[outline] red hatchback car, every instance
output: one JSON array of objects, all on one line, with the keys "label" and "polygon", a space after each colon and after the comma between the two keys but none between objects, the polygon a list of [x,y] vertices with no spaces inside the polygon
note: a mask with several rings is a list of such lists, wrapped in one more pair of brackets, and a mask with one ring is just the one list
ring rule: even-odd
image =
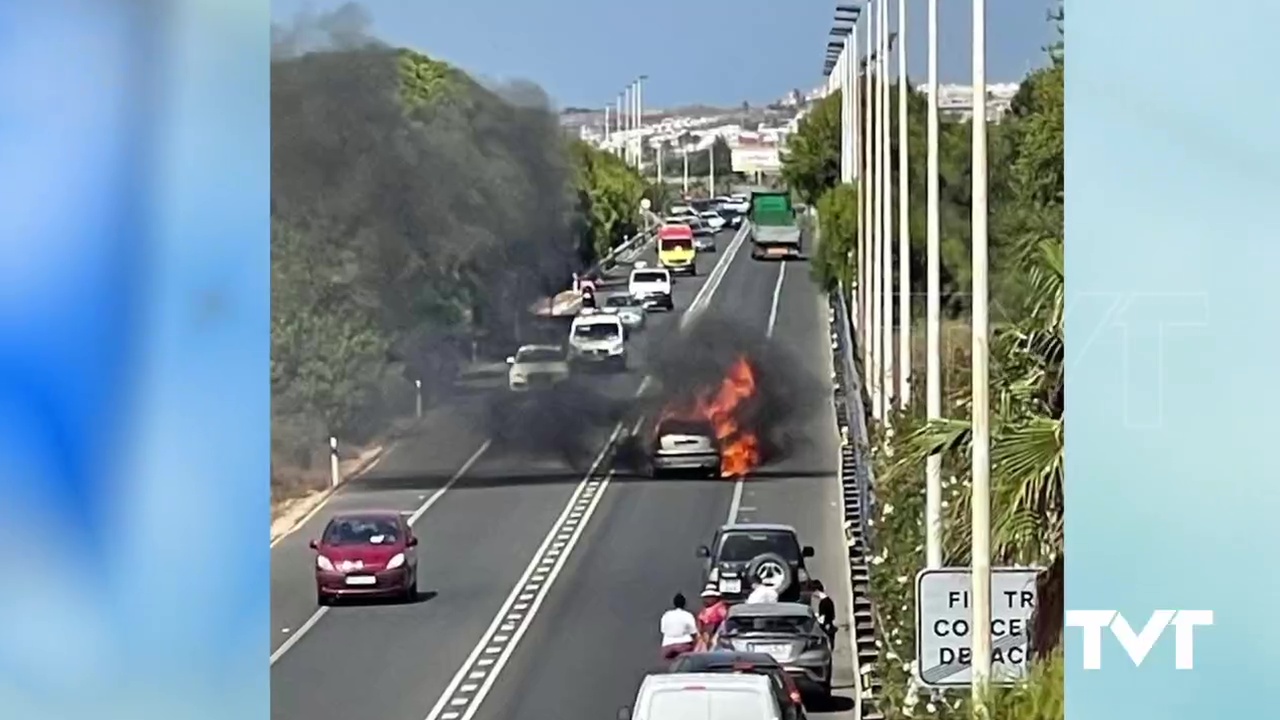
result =
[{"label": "red hatchback car", "polygon": [[417,598],[417,540],[404,516],[393,512],[363,512],[337,515],[329,521],[320,539],[311,541],[311,547],[317,551],[315,563],[317,602],[323,606],[339,598],[379,596],[397,597],[409,602]]}]

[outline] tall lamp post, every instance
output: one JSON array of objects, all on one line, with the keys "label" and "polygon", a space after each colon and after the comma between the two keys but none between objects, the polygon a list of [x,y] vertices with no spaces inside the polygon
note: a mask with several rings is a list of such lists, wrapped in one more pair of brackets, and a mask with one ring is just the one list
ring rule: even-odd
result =
[{"label": "tall lamp post", "polygon": [[987,125],[985,57],[985,40],[986,0],[972,0],[972,85],[973,89],[971,222],[972,252],[972,467],[971,508],[972,538],[971,548],[972,566],[972,692],[976,706],[984,710],[983,695],[990,676],[992,658],[990,576],[990,442],[988,276],[988,208]]}]

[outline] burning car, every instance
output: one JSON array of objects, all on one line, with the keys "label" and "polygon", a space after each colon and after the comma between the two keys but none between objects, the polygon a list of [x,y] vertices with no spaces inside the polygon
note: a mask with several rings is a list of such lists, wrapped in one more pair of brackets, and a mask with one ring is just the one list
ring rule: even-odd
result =
[{"label": "burning car", "polygon": [[[682,398],[668,404],[661,413],[654,429],[653,459],[658,462],[664,455],[657,451],[667,448],[665,455],[674,463],[679,455],[677,448],[687,448],[702,460],[708,458],[713,447],[719,458],[719,472],[722,477],[741,477],[757,466],[760,460],[759,442],[754,432],[742,422],[742,417],[756,393],[755,372],[746,358],[739,358],[730,367],[718,386],[700,391],[691,398]],[[663,445],[664,432],[667,437],[667,446]],[[663,428],[679,428],[668,431]]]},{"label": "burning car", "polygon": [[651,476],[656,478],[670,471],[700,471],[716,477],[720,474],[722,460],[719,442],[714,428],[710,422],[704,419],[688,419],[672,417],[659,421],[654,428],[649,461]]}]

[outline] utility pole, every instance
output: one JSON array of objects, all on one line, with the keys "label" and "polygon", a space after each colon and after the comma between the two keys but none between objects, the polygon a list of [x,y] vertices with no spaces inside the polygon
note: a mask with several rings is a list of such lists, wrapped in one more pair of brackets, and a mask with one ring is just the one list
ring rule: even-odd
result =
[{"label": "utility pole", "polygon": [[[928,421],[942,418],[940,364],[941,358],[940,335],[940,243],[938,87],[938,0],[928,0],[928,98],[927,121],[927,183],[926,236],[927,240],[926,339],[926,411]],[[926,457],[926,559],[928,569],[942,568],[941,533],[941,454],[935,453]]]},{"label": "utility pole", "polygon": [[898,187],[899,201],[899,245],[898,250],[899,302],[899,383],[898,394],[899,408],[906,410],[911,398],[910,377],[912,367],[911,346],[911,303],[909,183],[908,114],[908,65],[906,49],[907,37],[906,0],[898,0],[898,92],[899,110],[898,115],[899,163]]},{"label": "utility pole", "polygon": [[610,107],[606,104],[604,107],[604,143],[607,148],[611,139],[610,128]]},{"label": "utility pole", "polygon": [[972,245],[972,448],[971,507],[972,541],[972,693],[980,718],[987,715],[983,698],[991,673],[992,654],[990,585],[991,579],[990,473],[989,358],[987,115],[986,101],[985,42],[986,0],[972,0],[972,85],[973,89],[971,225]]}]

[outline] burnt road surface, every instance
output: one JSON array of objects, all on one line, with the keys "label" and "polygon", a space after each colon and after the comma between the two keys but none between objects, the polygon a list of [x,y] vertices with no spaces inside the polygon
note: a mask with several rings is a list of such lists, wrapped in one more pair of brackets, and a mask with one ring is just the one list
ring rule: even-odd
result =
[{"label": "burnt road surface", "polygon": [[[696,601],[701,568],[694,551],[726,520],[792,523],[817,551],[810,568],[837,601],[842,631],[837,639],[836,696],[831,707],[810,709],[813,717],[852,717],[853,669],[846,626],[848,581],[836,475],[839,449],[829,391],[831,370],[826,307],[805,263],[759,263],[725,231],[695,278],[680,277],[675,286],[675,313],[650,313],[648,327],[632,339],[631,370],[624,375],[591,377],[581,381],[590,395],[624,405],[641,391],[647,353],[686,323],[695,334],[699,317],[717,316],[794,349],[798,372],[816,379],[818,391],[798,398],[791,444],[783,456],[767,461],[745,480],[648,480],[603,452],[612,433],[631,419],[597,412],[569,451],[497,437],[483,397],[443,409],[425,419],[418,434],[399,443],[369,476],[352,482],[307,524],[272,547],[272,720],[526,720],[615,717],[620,706],[630,705],[642,676],[656,665],[658,619],[677,590]],[[420,598],[413,604],[316,605],[309,542],[332,512],[357,508],[384,508],[414,513],[419,537]]]}]

